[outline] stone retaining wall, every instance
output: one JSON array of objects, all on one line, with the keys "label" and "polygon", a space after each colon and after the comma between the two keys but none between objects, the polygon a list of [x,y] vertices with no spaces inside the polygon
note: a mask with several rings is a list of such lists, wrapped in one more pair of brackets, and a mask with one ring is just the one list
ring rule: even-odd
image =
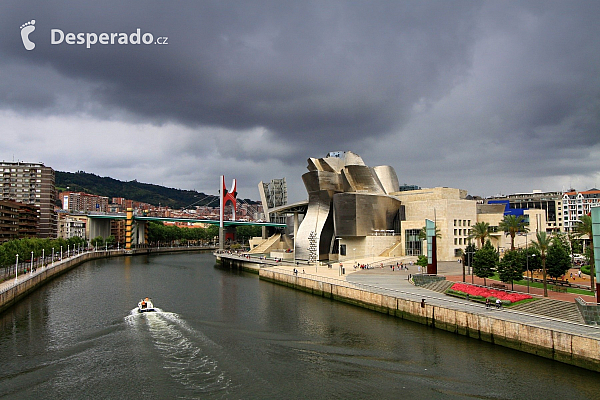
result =
[{"label": "stone retaining wall", "polygon": [[589,303],[584,301],[581,297],[576,297],[576,303],[578,308],[586,324],[593,325],[600,325],[600,305],[597,303]]},{"label": "stone retaining wall", "polygon": [[328,298],[359,306],[437,328],[540,356],[600,372],[600,340],[507,321],[490,316],[477,314],[390,296],[319,281],[304,277],[291,275],[262,269],[259,273],[261,279]]}]

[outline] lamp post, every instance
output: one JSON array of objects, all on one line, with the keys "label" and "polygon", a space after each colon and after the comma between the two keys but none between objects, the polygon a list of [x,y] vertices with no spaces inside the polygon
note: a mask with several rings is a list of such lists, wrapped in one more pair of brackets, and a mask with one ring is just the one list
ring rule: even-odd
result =
[{"label": "lamp post", "polygon": [[42,268],[46,267],[45,266],[45,249],[42,249]]},{"label": "lamp post", "polygon": [[31,251],[30,268],[30,274],[34,273],[33,272],[33,263],[34,253],[35,252]]},{"label": "lamp post", "polygon": [[68,245],[67,256],[68,259],[70,255],[70,245]]},{"label": "lamp post", "polygon": [[18,280],[18,265],[19,255],[17,252],[16,256],[15,273],[15,282],[19,281]]},{"label": "lamp post", "polygon": [[54,247],[52,247],[52,266],[54,263],[54,255],[55,251]]},{"label": "lamp post", "polygon": [[61,244],[60,251],[60,261],[62,261],[63,255],[63,247]]}]

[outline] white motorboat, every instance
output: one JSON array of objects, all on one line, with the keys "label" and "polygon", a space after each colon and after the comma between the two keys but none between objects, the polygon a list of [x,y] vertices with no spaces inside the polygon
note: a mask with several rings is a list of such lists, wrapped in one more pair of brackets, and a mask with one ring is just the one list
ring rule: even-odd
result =
[{"label": "white motorboat", "polygon": [[151,299],[147,297],[145,299],[141,299],[139,303],[138,304],[138,311],[141,312],[154,312],[155,310]]}]

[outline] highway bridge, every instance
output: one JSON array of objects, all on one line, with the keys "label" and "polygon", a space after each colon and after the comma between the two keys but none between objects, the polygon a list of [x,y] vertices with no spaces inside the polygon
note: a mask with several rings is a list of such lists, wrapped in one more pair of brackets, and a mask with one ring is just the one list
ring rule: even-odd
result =
[{"label": "highway bridge", "polygon": [[[89,237],[94,238],[100,236],[105,238],[111,235],[111,220],[126,220],[126,249],[130,249],[133,246],[147,243],[147,230],[148,222],[152,221],[159,222],[171,222],[202,223],[220,226],[220,220],[202,219],[157,217],[134,215],[130,209],[127,213],[105,214],[91,214],[87,215],[89,231]],[[240,226],[255,226],[275,228],[281,228],[287,225],[270,222],[239,221],[233,220],[228,221],[223,221],[224,228],[230,228]]]}]

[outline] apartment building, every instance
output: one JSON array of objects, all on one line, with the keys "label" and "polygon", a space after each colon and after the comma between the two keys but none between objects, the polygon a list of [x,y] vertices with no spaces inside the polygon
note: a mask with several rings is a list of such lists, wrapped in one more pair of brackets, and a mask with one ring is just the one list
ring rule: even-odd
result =
[{"label": "apartment building", "polygon": [[39,237],[50,238],[55,238],[57,231],[57,218],[54,210],[55,200],[55,173],[53,169],[41,163],[11,162],[2,161],[0,164],[0,182],[2,190],[0,199],[16,201],[22,203],[35,206],[37,213],[37,232]]},{"label": "apartment building", "polygon": [[590,214],[592,207],[600,206],[600,190],[595,188],[581,192],[573,191],[566,192],[562,197],[562,207],[560,211],[564,224],[564,230],[567,232],[573,231],[576,225],[579,223],[581,216]]},{"label": "apartment building", "polygon": [[108,197],[100,196],[82,192],[63,192],[58,196],[62,202],[62,208],[72,213],[77,212],[87,213],[92,212],[102,212],[104,213],[109,211],[109,204]]},{"label": "apartment building", "polygon": [[26,237],[35,237],[37,233],[38,212],[35,206],[8,200],[0,200],[0,243],[10,240]]},{"label": "apartment building", "polygon": [[[562,212],[563,204],[563,192],[543,192],[539,190],[535,190],[531,193],[518,193],[504,196],[500,196],[486,199],[486,203],[492,204],[504,200],[508,200],[508,213],[512,210],[542,210],[545,218],[546,229],[547,233],[565,232],[565,225],[564,216]],[[530,229],[541,229],[541,222],[538,216],[537,220],[530,221]]]}]

